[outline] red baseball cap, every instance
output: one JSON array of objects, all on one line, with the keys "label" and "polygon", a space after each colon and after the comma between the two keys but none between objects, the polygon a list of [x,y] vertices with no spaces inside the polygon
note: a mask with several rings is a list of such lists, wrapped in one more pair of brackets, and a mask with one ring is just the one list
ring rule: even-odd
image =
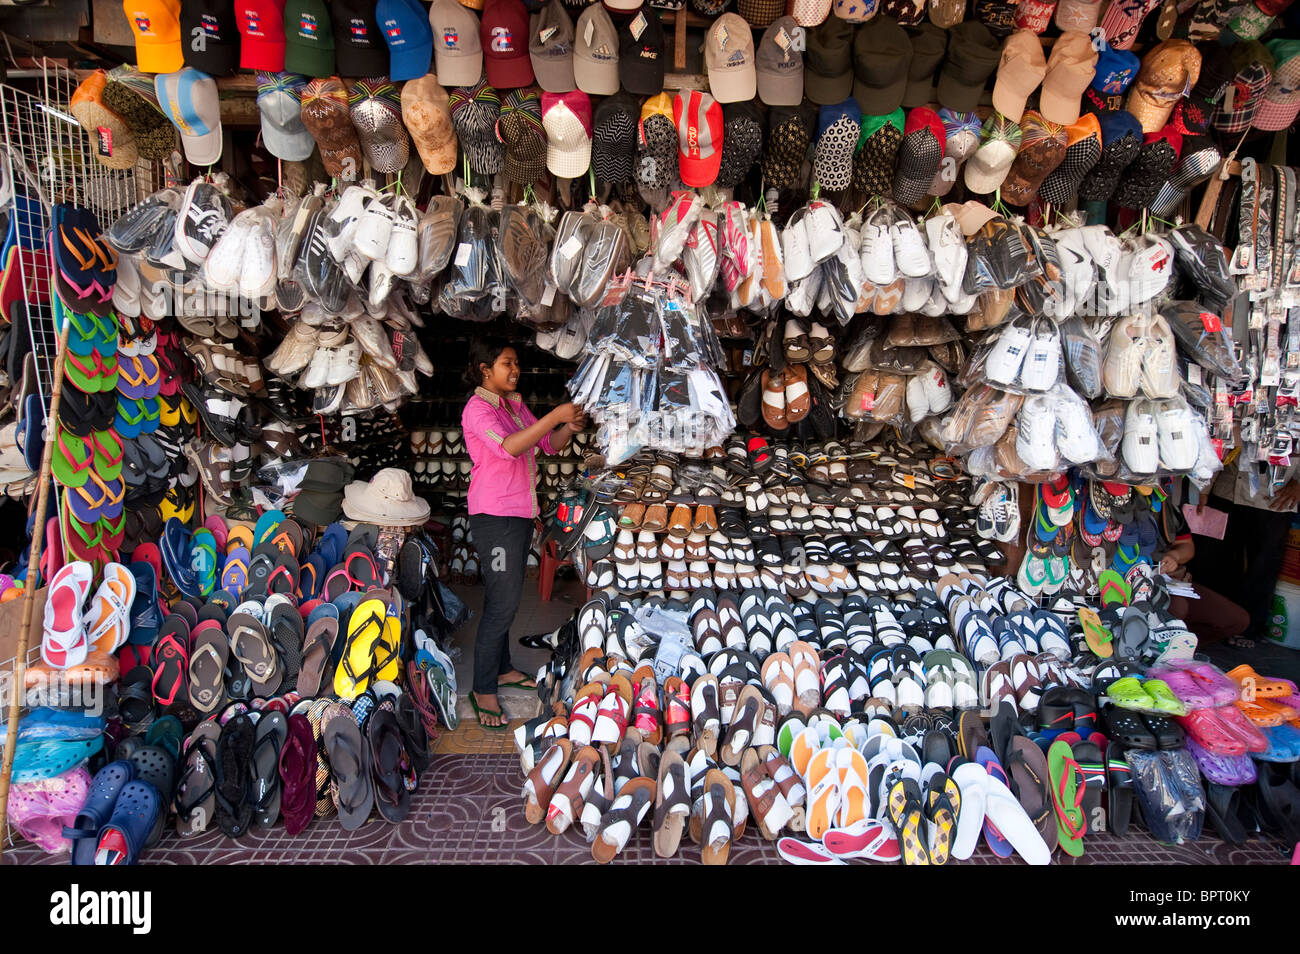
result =
[{"label": "red baseball cap", "polygon": [[682,184],[694,188],[704,187],[715,183],[722,159],[724,125],[722,109],[710,94],[695,90],[682,90],[674,97],[673,114],[679,137],[679,168]]},{"label": "red baseball cap", "polygon": [[488,85],[498,89],[522,88],[534,84],[534,74],[529,53],[529,16],[521,0],[488,0],[483,10],[480,27],[481,44],[485,63]]},{"label": "red baseball cap", "polygon": [[235,0],[234,6],[237,26],[240,36],[240,68],[272,72],[283,72],[285,63],[286,37],[283,24],[284,0]]},{"label": "red baseball cap", "polygon": [[908,111],[904,127],[904,137],[908,136],[912,133],[927,128],[931,131],[939,146],[941,158],[945,154],[946,132],[943,122],[937,112],[927,107],[916,107]]}]

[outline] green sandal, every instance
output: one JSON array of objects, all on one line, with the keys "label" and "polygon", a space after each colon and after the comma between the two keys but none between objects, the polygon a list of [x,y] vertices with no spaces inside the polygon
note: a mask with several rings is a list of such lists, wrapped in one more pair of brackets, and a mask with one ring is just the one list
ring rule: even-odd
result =
[{"label": "green sandal", "polygon": [[1118,707],[1139,711],[1150,712],[1157,711],[1156,700],[1146,692],[1137,677],[1128,676],[1117,680],[1108,687],[1105,695]]},{"label": "green sandal", "polygon": [[[469,696],[470,702],[478,720],[479,725],[486,729],[493,730],[502,730],[508,728],[508,720],[503,711],[481,707],[477,701],[476,694],[470,691]],[[504,720],[501,724],[492,725],[484,723],[482,718],[485,714],[490,716],[494,716]]]}]

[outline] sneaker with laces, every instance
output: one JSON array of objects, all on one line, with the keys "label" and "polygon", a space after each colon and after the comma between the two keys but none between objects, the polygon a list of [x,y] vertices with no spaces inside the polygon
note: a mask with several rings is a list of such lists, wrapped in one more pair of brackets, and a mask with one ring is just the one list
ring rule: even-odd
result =
[{"label": "sneaker with laces", "polygon": [[176,213],[181,206],[183,195],[177,188],[167,188],[147,197],[117,218],[104,233],[106,239],[120,252],[141,252],[155,241],[163,228],[174,224],[168,212]]},{"label": "sneaker with laces", "polygon": [[1053,401],[1047,395],[1032,395],[1025,398],[1017,417],[1016,453],[1032,471],[1050,471],[1056,468],[1058,457],[1055,444],[1056,418]]},{"label": "sneaker with laces", "polygon": [[806,222],[810,254],[813,262],[819,264],[829,259],[835,255],[844,241],[844,231],[843,224],[833,205],[824,201],[814,201],[809,204]]},{"label": "sneaker with laces", "polygon": [[1179,385],[1176,346],[1172,331],[1166,319],[1158,313],[1149,318],[1144,345],[1140,373],[1142,391],[1147,397],[1155,399],[1168,399],[1177,396]]},{"label": "sneaker with laces", "polygon": [[932,275],[934,268],[928,249],[920,231],[910,216],[900,211],[895,217],[889,229],[895,265],[899,273],[908,278],[917,278]]},{"label": "sneaker with laces", "polygon": [[1072,464],[1079,464],[1095,460],[1101,450],[1088,407],[1073,393],[1064,388],[1057,388],[1055,444],[1063,459]]},{"label": "sneaker with laces", "polygon": [[887,210],[881,209],[869,217],[862,227],[859,254],[863,274],[866,280],[876,286],[883,286],[891,284],[898,275],[894,259],[894,246],[884,219]]},{"label": "sneaker with laces", "polygon": [[962,295],[962,283],[966,269],[967,249],[965,239],[955,218],[950,212],[945,211],[926,220],[925,225],[929,251],[935,265],[935,277],[945,298],[951,301]]},{"label": "sneaker with laces", "polygon": [[781,235],[786,280],[791,283],[801,281],[811,275],[815,267],[810,248],[806,221],[807,215],[801,210],[793,215]]},{"label": "sneaker with laces", "polygon": [[1061,359],[1060,336],[1051,320],[1039,321],[1027,350],[1020,376],[1021,385],[1027,390],[1043,392],[1052,388],[1059,378]]},{"label": "sneaker with laces", "polygon": [[197,265],[203,264],[217,241],[228,226],[232,216],[232,208],[229,199],[213,184],[198,179],[188,187],[174,224],[174,246],[186,260]]},{"label": "sneaker with laces", "polygon": [[1190,409],[1181,401],[1170,401],[1160,404],[1156,412],[1156,417],[1160,467],[1173,471],[1191,470],[1196,465],[1200,449],[1194,416]]},{"label": "sneaker with laces", "polygon": [[1111,397],[1132,398],[1137,394],[1142,377],[1142,368],[1146,346],[1147,319],[1140,315],[1130,315],[1118,320],[1110,332],[1105,363],[1103,365],[1103,382],[1106,391]]},{"label": "sneaker with laces", "polygon": [[1034,340],[1034,336],[1030,328],[1018,322],[1014,322],[1002,330],[986,358],[985,367],[985,375],[988,380],[997,384],[1010,385],[1020,374],[1028,351]]}]

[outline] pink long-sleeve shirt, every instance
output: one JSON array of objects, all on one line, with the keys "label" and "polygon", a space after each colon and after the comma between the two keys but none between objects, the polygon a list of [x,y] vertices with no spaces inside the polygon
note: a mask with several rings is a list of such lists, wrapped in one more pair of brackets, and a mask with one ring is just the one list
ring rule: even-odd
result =
[{"label": "pink long-sleeve shirt", "polygon": [[527,428],[538,421],[516,393],[503,397],[479,386],[467,403],[462,414],[462,429],[472,466],[468,495],[468,513],[534,518],[539,515],[536,493],[538,479],[536,457],[538,446],[547,454],[553,453],[549,434],[543,436],[537,445],[514,458],[504,447],[503,442],[508,435]]}]

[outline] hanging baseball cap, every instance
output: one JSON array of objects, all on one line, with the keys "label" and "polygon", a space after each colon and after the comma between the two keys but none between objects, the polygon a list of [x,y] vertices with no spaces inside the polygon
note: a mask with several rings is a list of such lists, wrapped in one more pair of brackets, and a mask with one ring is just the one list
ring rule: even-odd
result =
[{"label": "hanging baseball cap", "polygon": [[415,144],[426,170],[432,175],[442,175],[455,170],[458,152],[458,143],[451,117],[448,94],[435,74],[427,74],[422,77],[406,82],[402,88],[401,99],[402,120]]},{"label": "hanging baseball cap", "polygon": [[894,20],[904,26],[913,26],[918,24],[924,19],[926,7],[926,0],[879,0],[879,11],[880,15]]},{"label": "hanging baseball cap", "polygon": [[1232,52],[1233,61],[1237,68],[1233,81],[1212,116],[1211,125],[1221,133],[1240,133],[1249,128],[1253,121],[1254,114],[1271,85],[1272,70],[1275,64],[1273,54],[1262,44],[1255,40],[1236,44]]},{"label": "hanging baseball cap", "polygon": [[94,72],[79,84],[69,102],[69,110],[91,137],[93,158],[108,168],[127,169],[135,166],[140,154],[134,130],[125,118],[107,105],[104,96],[108,83],[107,72],[101,69]]},{"label": "hanging baseball cap", "polygon": [[898,164],[892,186],[894,199],[902,205],[913,206],[928,195],[930,186],[939,170],[944,156],[946,135],[943,124],[936,112],[926,107],[918,107],[908,112],[904,128],[904,134],[898,155]]},{"label": "hanging baseball cap", "polygon": [[938,81],[937,98],[941,105],[960,112],[968,112],[975,109],[989,77],[998,67],[1001,51],[999,43],[984,25],[975,21],[966,21],[950,29],[947,55]]},{"label": "hanging baseball cap", "polygon": [[550,0],[530,19],[529,56],[537,84],[545,91],[559,93],[577,89],[574,73],[575,36],[573,23],[560,0]]},{"label": "hanging baseball cap", "polygon": [[619,91],[619,37],[609,14],[600,3],[594,3],[585,8],[576,23],[573,71],[576,87],[591,95],[611,95]]},{"label": "hanging baseball cap", "polygon": [[1028,31],[1017,31],[1007,38],[1003,44],[992,97],[994,108],[1014,123],[1018,123],[1025,110],[1027,100],[1043,80],[1046,74],[1046,62],[1041,43],[1036,35]]},{"label": "hanging baseball cap", "polygon": [[1065,152],[1060,164],[1045,177],[1038,189],[1038,193],[1043,202],[1059,206],[1065,205],[1074,200],[1083,179],[1099,161],[1102,149],[1101,129],[1096,114],[1084,112],[1076,122],[1067,127],[1067,143]]},{"label": "hanging baseball cap", "polygon": [[1015,15],[1018,8],[1018,0],[973,0],[973,12],[976,20],[981,23],[999,40],[1004,39],[1015,30]]},{"label": "hanging baseball cap", "polygon": [[724,128],[722,158],[715,185],[721,188],[732,188],[742,181],[759,158],[763,147],[763,118],[756,104],[751,101],[726,104],[723,108]]},{"label": "hanging baseball cap", "polygon": [[535,86],[510,90],[503,99],[496,132],[505,149],[503,173],[507,179],[522,184],[530,184],[540,179],[546,170],[546,139],[542,118],[540,92]]},{"label": "hanging baseball cap", "polygon": [[185,65],[179,18],[181,10],[180,0],[123,0],[123,7],[135,41],[136,65],[144,73],[167,73],[179,70]]},{"label": "hanging baseball cap", "polygon": [[182,0],[180,15],[181,36],[188,39],[182,44],[185,65],[213,76],[229,76],[234,74],[239,65],[240,53],[240,42],[234,9],[233,0]]},{"label": "hanging baseball cap", "polygon": [[807,28],[815,27],[825,22],[830,15],[832,7],[832,0],[789,0],[786,7],[786,12],[793,17],[798,25]]},{"label": "hanging baseball cap", "polygon": [[716,179],[721,161],[724,127],[721,107],[710,94],[696,90],[681,90],[674,98],[674,121],[677,128],[679,141],[679,166],[682,183],[688,187],[699,188],[713,184]]},{"label": "hanging baseball cap", "polygon": [[1039,112],[1050,122],[1067,126],[1079,119],[1081,96],[1094,78],[1098,54],[1093,48],[1090,37],[1083,33],[1072,31],[1061,35],[1054,42],[1040,93]]},{"label": "hanging baseball cap", "polygon": [[483,58],[478,17],[470,10],[453,0],[435,0],[428,12],[434,47],[435,73],[443,87],[472,86],[478,82],[483,73]]},{"label": "hanging baseball cap", "polygon": [[223,141],[219,97],[215,79],[192,68],[183,68],[175,72],[156,75],[155,90],[160,109],[179,131],[187,161],[196,166],[210,166],[220,158]]},{"label": "hanging baseball cap", "polygon": [[802,102],[804,65],[802,52],[796,48],[794,31],[799,28],[792,17],[782,16],[767,27],[756,51],[756,84],[758,97],[768,106],[794,106]]},{"label": "hanging baseball cap", "polygon": [[855,98],[851,97],[839,104],[820,107],[818,133],[813,162],[813,178],[825,189],[834,192],[846,190],[851,183],[853,154],[859,138],[861,125],[861,111]]},{"label": "hanging baseball cap", "polygon": [[546,164],[549,171],[555,176],[566,179],[579,178],[586,173],[591,164],[592,138],[592,110],[589,95],[579,90],[558,94],[542,92],[541,99],[543,123],[547,139]]},{"label": "hanging baseball cap", "polygon": [[1131,48],[1136,38],[1142,23],[1148,15],[1161,5],[1161,0],[1129,0],[1129,2],[1112,2],[1107,6],[1099,24],[1109,44],[1114,48],[1126,50]]},{"label": "hanging baseball cap", "polygon": [[[1089,91],[1085,91],[1086,102],[1091,102],[1097,108],[1089,107],[1093,112],[1122,108],[1122,96],[1136,79],[1141,67],[1141,60],[1132,52],[1112,49],[1103,40],[1094,71],[1094,76],[1089,85]],[[1095,98],[1091,93],[1098,94]]]},{"label": "hanging baseball cap", "polygon": [[816,120],[815,106],[799,106],[774,107],[768,111],[768,132],[767,143],[761,162],[763,177],[767,184],[778,189],[789,188],[797,181],[812,141],[813,124]]},{"label": "hanging baseball cap", "polygon": [[638,134],[638,161],[636,167],[636,177],[638,185],[649,190],[668,189],[678,178],[678,139],[673,117],[672,97],[663,92],[648,98],[642,106]]},{"label": "hanging baseball cap", "polygon": [[1196,83],[1199,75],[1201,57],[1196,48],[1187,40],[1169,40],[1158,44],[1144,56],[1135,82],[1129,92],[1126,104],[1127,111],[1138,119],[1144,132],[1155,132],[1167,123],[1176,103],[1187,94]]},{"label": "hanging baseball cap", "polygon": [[1015,160],[1022,138],[1019,123],[1000,113],[994,113],[984,122],[980,147],[966,164],[964,178],[969,191],[978,194],[988,194],[997,190],[1002,184]]},{"label": "hanging baseball cap", "polygon": [[338,75],[346,77],[386,76],[389,72],[389,53],[376,19],[375,5],[367,0],[331,0],[331,17],[335,46],[335,56]]},{"label": "hanging baseball cap", "polygon": [[929,0],[929,9],[928,13],[930,22],[942,29],[947,29],[963,21],[966,13],[967,0]]},{"label": "hanging baseball cap", "polygon": [[499,89],[517,88],[534,84],[534,76],[528,49],[529,16],[521,0],[486,0],[480,27],[480,38],[489,86]]},{"label": "hanging baseball cap", "polygon": [[711,92],[718,103],[752,101],[756,94],[755,50],[750,26],[742,17],[733,13],[723,13],[710,27],[706,35],[704,58]]},{"label": "hanging baseball cap", "polygon": [[323,0],[287,0],[283,20],[286,42],[285,71],[316,77],[327,77],[333,75],[335,67],[334,56],[334,44],[331,19]]},{"label": "hanging baseball cap", "polygon": [[402,120],[400,95],[394,85],[384,77],[356,80],[349,97],[350,112],[366,161],[375,171],[386,174],[398,172],[405,167],[409,158],[409,137]]},{"label": "hanging baseball cap", "polygon": [[261,118],[262,139],[268,151],[277,158],[286,161],[306,161],[315,149],[315,142],[301,120],[301,97],[307,86],[307,79],[297,74],[257,72],[257,102]]},{"label": "hanging baseball cap", "polygon": [[603,4],[610,10],[619,13],[632,13],[640,10],[643,5],[643,0],[609,0]]},{"label": "hanging baseball cap", "polygon": [[936,76],[946,54],[949,34],[932,23],[923,23],[909,30],[911,55],[908,71],[908,80],[902,103],[904,107],[924,106],[934,100]]},{"label": "hanging baseball cap", "polygon": [[244,69],[260,70],[274,73],[283,71],[285,54],[284,0],[240,0],[235,6],[236,24],[241,35],[240,54],[240,67]]},{"label": "hanging baseball cap", "polygon": [[1073,31],[1089,32],[1098,25],[1103,0],[1060,0],[1056,8],[1054,20],[1056,25],[1062,32]]},{"label": "hanging baseball cap", "polygon": [[431,25],[423,8],[417,0],[378,0],[375,16],[388,49],[390,62],[388,75],[395,82],[419,78],[429,72],[433,56],[433,42]]},{"label": "hanging baseball cap", "polygon": [[482,80],[470,87],[456,87],[449,92],[449,108],[458,139],[473,172],[479,175],[494,175],[502,170],[504,159],[504,148],[496,133],[501,105],[500,92]]},{"label": "hanging baseball cap", "polygon": [[640,110],[638,102],[628,93],[620,92],[604,99],[594,111],[592,128],[591,168],[598,181],[619,184],[632,182]]},{"label": "hanging baseball cap", "polygon": [[1124,110],[1098,115],[1102,138],[1102,154],[1097,164],[1084,177],[1079,187],[1078,198],[1081,202],[1108,201],[1115,191],[1122,173],[1137,156],[1142,147],[1143,137],[1141,125],[1132,114]]},{"label": "hanging baseball cap", "polygon": [[1064,125],[1051,122],[1035,111],[1027,111],[1020,122],[1022,137],[1016,157],[1001,187],[1001,198],[1012,205],[1025,206],[1036,195],[1043,179],[1060,165],[1066,153],[1068,138]]},{"label": "hanging baseball cap", "polygon": [[[806,32],[806,48],[804,58],[804,80],[805,94],[810,101],[819,105],[828,105],[841,102],[853,93],[854,73],[854,27],[842,19],[832,17]],[[904,70],[903,81],[905,86],[906,74]]]},{"label": "hanging baseball cap", "polygon": [[[870,115],[883,115],[891,112],[901,105],[907,90],[912,56],[912,42],[907,32],[893,19],[886,17],[876,17],[862,25],[852,37],[852,93],[863,113]],[[848,94],[839,100],[825,105],[838,105]],[[809,94],[809,98],[820,103],[819,99]],[[811,39],[809,62],[811,66]]]},{"label": "hanging baseball cap", "polygon": [[852,23],[864,23],[880,12],[880,0],[833,0],[832,7],[833,15]]},{"label": "hanging baseball cap", "polygon": [[942,196],[947,194],[955,184],[961,168],[979,147],[982,124],[976,112],[955,112],[944,107],[937,112],[944,126],[945,137],[944,160],[929,189],[931,195]]},{"label": "hanging baseball cap", "polygon": [[768,27],[785,13],[786,3],[782,0],[737,0],[736,8],[739,15],[752,27],[756,29],[764,29]]},{"label": "hanging baseball cap", "polygon": [[1273,39],[1264,44],[1275,60],[1271,84],[1257,108],[1253,120],[1255,128],[1266,131],[1277,131],[1289,128],[1300,112],[1300,39]]},{"label": "hanging baseball cap", "polygon": [[902,141],[905,122],[904,112],[901,107],[892,113],[881,116],[863,116],[858,148],[853,165],[853,187],[867,194],[891,197],[894,174]]},{"label": "hanging baseball cap", "polygon": [[312,79],[301,95],[302,104],[301,113],[303,123],[318,145],[325,170],[330,176],[349,181],[359,180],[362,168],[361,148],[350,116],[347,91],[338,77]]},{"label": "hanging baseball cap", "polygon": [[635,95],[644,96],[655,95],[663,90],[664,74],[664,36],[660,19],[657,13],[641,10],[617,27],[619,39],[618,62],[619,77],[622,86]]}]

